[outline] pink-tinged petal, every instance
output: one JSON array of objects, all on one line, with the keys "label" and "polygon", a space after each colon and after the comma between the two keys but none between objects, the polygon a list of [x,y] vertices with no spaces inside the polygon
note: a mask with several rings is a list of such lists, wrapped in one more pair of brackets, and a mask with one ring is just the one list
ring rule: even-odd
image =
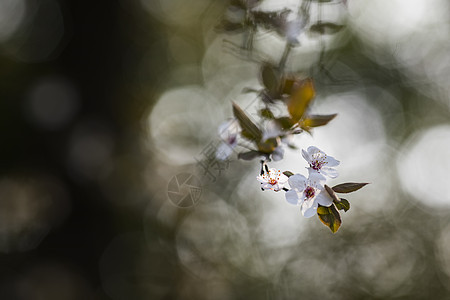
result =
[{"label": "pink-tinged petal", "polygon": [[321,171],[324,176],[328,176],[330,178],[334,178],[338,177],[338,171],[336,169],[332,168],[324,167]]},{"label": "pink-tinged petal", "polygon": [[298,204],[299,198],[297,192],[294,190],[290,190],[286,192],[285,195],[287,202],[291,204],[296,205]]},{"label": "pink-tinged petal", "polygon": [[288,180],[289,184],[292,188],[296,188],[300,191],[303,191],[306,187],[306,177],[300,174],[295,174],[291,176],[290,176]]},{"label": "pink-tinged petal", "polygon": [[310,155],[306,151],[302,149],[302,155],[305,160],[309,163],[310,163],[312,159],[311,159]]},{"label": "pink-tinged petal", "polygon": [[333,202],[333,201],[329,195],[326,191],[323,191],[319,193],[320,194],[316,197],[317,203],[323,206],[330,207]]},{"label": "pink-tinged petal", "polygon": [[340,163],[340,161],[339,161],[334,158],[330,156],[326,156],[325,160],[323,161],[325,162],[327,167],[334,167],[339,165]]},{"label": "pink-tinged petal", "polygon": [[301,209],[303,217],[309,218],[313,216],[317,213],[317,209],[318,205],[317,201],[310,199],[312,200],[305,201],[302,205],[302,209]]}]

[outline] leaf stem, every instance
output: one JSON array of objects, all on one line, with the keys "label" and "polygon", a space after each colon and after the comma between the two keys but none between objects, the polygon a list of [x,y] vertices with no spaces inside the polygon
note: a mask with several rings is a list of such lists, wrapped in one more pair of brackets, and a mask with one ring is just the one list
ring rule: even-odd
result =
[{"label": "leaf stem", "polygon": [[286,64],[286,62],[291,50],[291,46],[292,47],[290,42],[286,42],[285,48],[282,56],[279,63],[278,67],[281,72],[283,72]]}]

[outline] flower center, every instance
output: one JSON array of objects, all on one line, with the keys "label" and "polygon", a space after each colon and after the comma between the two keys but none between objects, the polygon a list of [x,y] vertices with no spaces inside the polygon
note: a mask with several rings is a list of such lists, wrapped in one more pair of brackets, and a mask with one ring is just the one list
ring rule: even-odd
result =
[{"label": "flower center", "polygon": [[273,186],[278,184],[279,178],[280,180],[280,175],[281,171],[279,169],[278,172],[271,172],[271,170],[269,170],[265,176],[266,179],[269,184]]},{"label": "flower center", "polygon": [[237,138],[236,135],[232,135],[228,137],[228,144],[232,145],[236,142]]},{"label": "flower center", "polygon": [[325,159],[326,159],[326,155],[325,157],[319,157],[315,156],[317,157],[313,157],[313,159],[311,163],[310,164],[311,168],[312,168],[317,171],[319,171],[322,167],[322,166],[326,164]]},{"label": "flower center", "polygon": [[268,183],[272,185],[276,185],[277,184],[277,180],[273,178],[270,178],[268,181]]},{"label": "flower center", "polygon": [[307,199],[313,198],[315,194],[315,189],[312,187],[308,186],[304,191],[304,194]]}]

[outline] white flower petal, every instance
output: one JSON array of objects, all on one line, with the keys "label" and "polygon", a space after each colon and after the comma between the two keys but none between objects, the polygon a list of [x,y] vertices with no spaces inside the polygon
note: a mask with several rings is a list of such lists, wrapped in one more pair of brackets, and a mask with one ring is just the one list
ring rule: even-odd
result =
[{"label": "white flower petal", "polygon": [[296,45],[299,44],[298,37],[303,31],[306,24],[306,23],[303,18],[297,18],[297,19],[287,22],[285,32],[287,40],[292,44]]},{"label": "white flower petal", "polygon": [[261,177],[257,176],[256,179],[257,180],[261,183],[267,183],[267,180]]},{"label": "white flower petal", "polygon": [[218,147],[216,151],[216,159],[222,161],[226,160],[233,152],[233,149],[234,147],[224,142],[222,142]]},{"label": "white flower petal", "polygon": [[289,178],[287,176],[282,173],[281,173],[278,180],[279,183],[284,185],[288,180]]},{"label": "white flower petal", "polygon": [[291,176],[290,176],[288,180],[289,184],[292,188],[296,188],[300,191],[303,191],[306,187],[306,177],[300,174],[295,174]]},{"label": "white flower petal", "polygon": [[219,135],[223,142],[229,145],[233,148],[237,145],[238,139],[237,137],[240,131],[240,128],[238,123],[236,119],[232,119],[227,121],[226,121],[221,124],[218,129]]},{"label": "white flower petal", "polygon": [[327,176],[331,178],[335,178],[338,177],[338,173],[336,169],[332,168],[325,167],[321,169],[321,173],[325,176]]},{"label": "white flower petal", "polygon": [[316,199],[319,205],[330,207],[333,202],[333,201],[329,195],[325,190],[323,190],[317,195]]},{"label": "white flower petal", "polygon": [[311,199],[303,202],[301,211],[303,216],[304,216],[307,218],[309,218],[313,216],[317,213],[317,210],[318,204],[316,200]]},{"label": "white flower petal", "polygon": [[278,146],[272,153],[272,158],[274,161],[278,161],[283,159],[284,155],[284,148],[280,146]]},{"label": "white flower petal", "polygon": [[294,205],[297,205],[298,203],[299,198],[297,192],[294,190],[290,190],[286,192],[285,195],[287,202]]},{"label": "white flower petal", "polygon": [[262,176],[260,175],[259,175],[255,178],[261,183],[268,183],[268,180]]},{"label": "white flower petal", "polygon": [[309,165],[311,161],[311,159],[310,155],[306,151],[302,149],[302,155],[304,159],[308,162]]},{"label": "white flower petal", "polygon": [[317,207],[318,209],[317,205],[316,207],[309,208],[309,209],[304,212],[303,211],[303,216],[307,218],[309,218],[317,214]]},{"label": "white flower petal", "polygon": [[340,163],[340,161],[339,161],[334,158],[330,156],[326,156],[325,162],[327,167],[334,167],[339,165]]},{"label": "white flower petal", "polygon": [[269,168],[269,173],[272,174],[276,174],[278,170],[275,168]]},{"label": "white flower petal", "polygon": [[266,189],[264,190],[268,189],[272,189],[274,186],[269,183],[262,183],[261,188]]},{"label": "white flower petal", "polygon": [[310,156],[311,157],[316,154],[319,153],[324,153],[321,150],[314,146],[309,146],[311,147],[308,147],[307,151]]},{"label": "white flower petal", "polygon": [[307,210],[307,209],[312,207],[314,206],[315,198],[311,198],[309,199],[305,199],[302,205],[302,210]]},{"label": "white flower petal", "polygon": [[281,142],[286,145],[290,147],[292,147],[296,148],[295,141],[295,136],[292,134],[286,134],[281,138]]},{"label": "white flower petal", "polygon": [[316,170],[311,168],[308,168],[309,175],[308,180],[313,183],[316,183],[321,186],[325,183],[326,179],[325,175],[320,173]]},{"label": "white flower petal", "polygon": [[236,119],[230,119],[220,124],[218,128],[219,135],[222,139],[226,139],[226,137],[230,134],[228,133],[234,134],[238,134],[240,130],[239,124]]},{"label": "white flower petal", "polygon": [[283,189],[284,187],[285,186],[281,183],[279,182],[274,186],[274,190],[277,191],[279,191]]}]

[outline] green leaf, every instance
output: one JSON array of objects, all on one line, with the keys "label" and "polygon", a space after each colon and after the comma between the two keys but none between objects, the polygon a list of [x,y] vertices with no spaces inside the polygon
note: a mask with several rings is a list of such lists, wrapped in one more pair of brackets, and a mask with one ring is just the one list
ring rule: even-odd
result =
[{"label": "green leaf", "polygon": [[330,214],[330,210],[329,212],[328,207],[323,206],[319,206],[317,209],[317,213],[321,215],[325,215]]},{"label": "green leaf", "polygon": [[342,199],[338,197],[334,190],[327,185],[326,184],[324,185],[325,189],[330,196],[332,198],[333,202],[338,210],[342,210],[342,209],[346,212],[349,208],[350,210],[350,204],[346,199]]},{"label": "green leaf", "polygon": [[329,227],[332,232],[335,233],[340,227],[342,222],[341,219],[340,215],[334,204],[333,204],[329,207],[327,207],[319,205],[317,212],[319,218],[322,223]]},{"label": "green leaf", "polygon": [[259,112],[261,116],[262,117],[268,119],[273,119],[275,118],[272,112],[269,108],[264,108],[259,111]]},{"label": "green leaf", "polygon": [[344,183],[335,186],[331,189],[337,193],[348,193],[356,191],[368,184],[369,183]]},{"label": "green leaf", "polygon": [[294,173],[290,171],[284,171],[283,174],[288,177],[292,176],[293,174],[294,176]]},{"label": "green leaf", "polygon": [[273,96],[279,94],[281,74],[277,68],[271,65],[267,64],[265,64],[262,68],[261,73],[261,77],[263,86],[268,90],[269,94],[269,95]]},{"label": "green leaf", "polygon": [[292,92],[293,87],[295,82],[299,80],[295,78],[285,78],[283,82],[282,80],[282,85],[281,92],[282,94],[286,94],[290,95]]},{"label": "green leaf", "polygon": [[301,127],[309,128],[310,127],[316,127],[323,126],[327,124],[338,115],[336,114],[332,114],[330,115],[310,115],[302,121],[301,122]]},{"label": "green leaf", "polygon": [[233,108],[233,113],[236,118],[237,119],[242,130],[241,131],[241,135],[245,138],[256,143],[260,141],[262,137],[262,133],[260,129],[255,125],[245,113],[237,104],[233,102],[232,104]]},{"label": "green leaf", "polygon": [[257,143],[257,145],[259,152],[267,154],[271,154],[277,147],[278,146],[278,142],[276,138],[270,138],[265,141]]},{"label": "green leaf", "polygon": [[247,160],[251,160],[262,155],[260,152],[253,150],[249,150],[251,151],[240,153],[238,155],[238,159]]},{"label": "green leaf", "polygon": [[255,139],[254,135],[244,130],[240,130],[242,131],[240,133],[242,137],[252,142],[255,142]]},{"label": "green leaf", "polygon": [[291,128],[295,123],[292,122],[291,118],[287,117],[281,117],[274,120],[276,120],[276,121],[280,126],[283,130],[287,130]]},{"label": "green leaf", "polygon": [[344,25],[341,25],[329,22],[320,22],[315,24],[314,24],[310,27],[310,31],[311,33],[324,35],[325,34],[334,34],[338,32],[344,28]]},{"label": "green leaf", "polygon": [[230,2],[230,6],[233,6],[240,9],[245,10],[247,9],[246,2],[247,1],[237,0],[231,0]]},{"label": "green leaf", "polygon": [[350,208],[350,204],[348,200],[341,198],[339,203],[335,203],[336,208],[339,210],[344,210],[346,213]]},{"label": "green leaf", "polygon": [[287,102],[287,107],[293,123],[297,123],[303,116],[314,97],[315,93],[314,87],[312,79],[307,79],[299,81],[293,88],[292,92]]}]

